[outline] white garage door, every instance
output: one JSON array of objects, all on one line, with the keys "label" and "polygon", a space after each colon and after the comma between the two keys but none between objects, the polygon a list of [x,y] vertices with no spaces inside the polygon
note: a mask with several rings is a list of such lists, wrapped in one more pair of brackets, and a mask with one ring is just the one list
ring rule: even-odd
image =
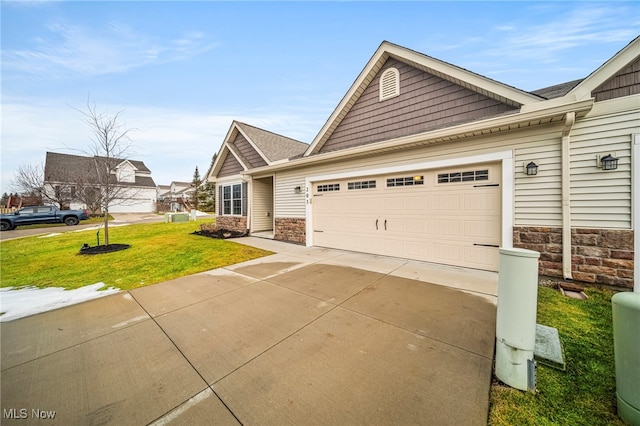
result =
[{"label": "white garage door", "polygon": [[401,174],[384,176],[369,176],[333,181],[315,182],[313,186],[312,212],[313,244],[319,246],[372,253],[494,271],[498,269],[498,246],[501,240],[501,180],[499,164],[482,164],[472,166],[424,171],[413,171]]}]

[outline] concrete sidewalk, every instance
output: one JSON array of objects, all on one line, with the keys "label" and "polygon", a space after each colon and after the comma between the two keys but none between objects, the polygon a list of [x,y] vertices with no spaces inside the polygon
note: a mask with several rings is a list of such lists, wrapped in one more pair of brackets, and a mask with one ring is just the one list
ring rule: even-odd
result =
[{"label": "concrete sidewalk", "polygon": [[486,424],[495,332],[497,274],[446,267],[419,262],[317,248],[309,248],[249,237],[235,241],[275,251],[271,256],[114,295],[62,309],[1,324],[1,392],[2,424],[43,424],[39,416],[55,417],[46,424],[186,424],[234,424],[259,425],[308,424]]}]

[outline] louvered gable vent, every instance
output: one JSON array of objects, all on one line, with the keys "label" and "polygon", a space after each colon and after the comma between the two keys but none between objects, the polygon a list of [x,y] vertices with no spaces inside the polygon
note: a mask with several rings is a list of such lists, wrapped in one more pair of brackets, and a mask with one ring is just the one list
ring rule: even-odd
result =
[{"label": "louvered gable vent", "polygon": [[400,94],[399,81],[399,71],[395,68],[387,68],[382,74],[380,78],[379,86],[379,97],[380,101],[388,99],[392,97],[398,96]]}]

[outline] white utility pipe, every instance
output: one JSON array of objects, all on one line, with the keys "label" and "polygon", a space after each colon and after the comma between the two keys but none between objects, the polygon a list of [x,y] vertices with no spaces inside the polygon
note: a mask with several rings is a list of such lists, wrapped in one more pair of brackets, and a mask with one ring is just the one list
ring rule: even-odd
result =
[{"label": "white utility pipe", "polygon": [[572,280],[572,255],[571,250],[572,246],[571,223],[571,213],[570,208],[571,200],[570,191],[571,193],[570,178],[570,134],[575,122],[575,112],[568,112],[565,117],[565,122],[562,133],[562,231],[562,252],[563,276],[565,280]]}]

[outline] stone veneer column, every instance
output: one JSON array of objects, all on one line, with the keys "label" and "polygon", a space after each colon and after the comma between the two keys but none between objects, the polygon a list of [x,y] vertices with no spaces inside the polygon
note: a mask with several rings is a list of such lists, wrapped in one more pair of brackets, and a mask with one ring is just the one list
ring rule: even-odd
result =
[{"label": "stone veneer column", "polygon": [[302,218],[275,218],[275,226],[274,239],[276,240],[290,242],[298,244],[306,244],[306,220]]}]

